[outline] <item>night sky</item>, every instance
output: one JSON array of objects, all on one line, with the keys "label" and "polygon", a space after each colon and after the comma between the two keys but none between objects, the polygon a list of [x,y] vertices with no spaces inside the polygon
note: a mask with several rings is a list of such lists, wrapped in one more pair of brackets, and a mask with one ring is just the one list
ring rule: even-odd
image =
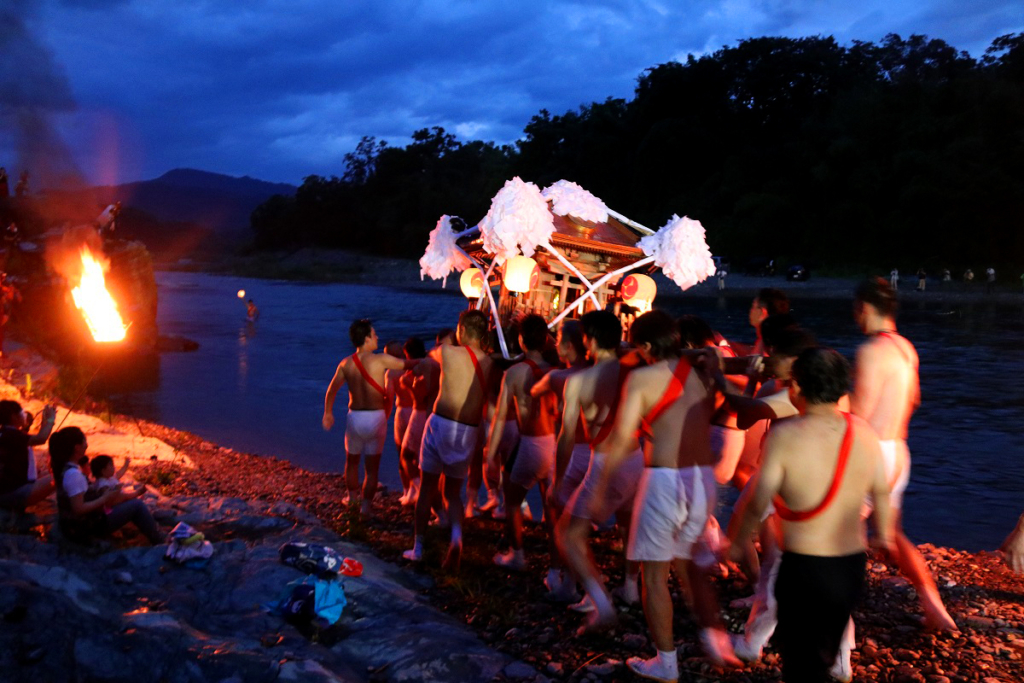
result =
[{"label": "night sky", "polygon": [[583,2],[519,0],[412,1],[298,0],[0,0],[0,164],[16,172],[27,153],[39,157],[46,146],[25,147],[24,130],[38,131],[42,123],[25,124],[25,111],[43,113],[71,152],[71,160],[90,182],[111,183],[155,177],[174,167],[187,167],[298,184],[308,174],[341,175],[343,157],[366,134],[402,147],[415,129],[440,125],[460,138],[511,143],[541,108],[558,114],[609,97],[631,98],[636,78],[646,67],[712,51],[747,37],[832,35],[844,45],[853,40],[879,41],[890,32],[938,37],[978,58],[995,37],[1024,30],[1021,0],[718,0],[587,0]]}]

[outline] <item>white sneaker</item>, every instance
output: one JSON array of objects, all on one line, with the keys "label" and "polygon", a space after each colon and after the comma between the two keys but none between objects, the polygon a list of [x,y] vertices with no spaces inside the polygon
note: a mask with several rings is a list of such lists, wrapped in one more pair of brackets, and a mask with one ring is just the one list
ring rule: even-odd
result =
[{"label": "white sneaker", "polygon": [[573,611],[586,614],[596,610],[596,606],[589,596],[590,595],[584,595],[582,599],[578,602],[570,605],[567,608]]},{"label": "white sneaker", "polygon": [[635,673],[641,677],[666,683],[677,683],[678,679],[678,665],[675,667],[669,667],[662,664],[657,657],[650,658],[645,660],[639,657],[632,657],[627,660],[627,666]]},{"label": "white sneaker", "polygon": [[732,647],[737,658],[744,662],[750,663],[758,661],[761,657],[762,651],[760,647],[755,648],[742,634],[731,634]]},{"label": "white sneaker", "polygon": [[829,672],[832,678],[843,683],[849,683],[853,680],[851,660],[851,649],[841,647],[836,659]]}]

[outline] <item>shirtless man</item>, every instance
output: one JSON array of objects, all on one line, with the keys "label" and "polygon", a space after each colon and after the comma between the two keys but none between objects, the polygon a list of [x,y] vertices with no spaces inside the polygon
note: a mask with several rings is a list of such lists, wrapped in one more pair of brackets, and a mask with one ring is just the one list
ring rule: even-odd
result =
[{"label": "shirtless man", "polygon": [[[583,338],[594,365],[567,378],[565,382],[561,431],[559,435],[556,479],[563,491],[567,484],[572,485],[570,497],[557,527],[556,539],[559,550],[576,579],[582,584],[593,612],[581,632],[599,629],[615,621],[615,610],[590,552],[589,539],[593,523],[603,523],[607,517],[597,518],[592,515],[593,495],[604,470],[604,455],[591,456],[590,450],[599,448],[612,430],[621,390],[631,365],[620,363],[617,353],[621,340],[621,323],[611,311],[592,311],[583,316]],[[628,540],[631,514],[637,486],[644,469],[644,458],[635,435],[629,446],[629,453],[611,478],[606,488],[608,500],[601,505],[608,515],[614,513]],[[638,563],[627,561],[623,588],[620,593],[625,601],[631,603],[638,601]],[[584,475],[574,481],[573,469],[579,469],[578,461],[584,462]],[[577,432],[584,430],[585,438],[581,441]]]},{"label": "shirtless man", "polygon": [[328,432],[334,425],[333,406],[338,391],[347,383],[349,387],[349,406],[346,421],[345,441],[346,457],[345,469],[347,492],[344,502],[354,506],[359,500],[358,472],[360,456],[365,456],[365,473],[362,491],[363,499],[360,510],[362,514],[369,514],[377,487],[379,466],[387,431],[387,393],[383,385],[386,370],[404,370],[407,363],[390,355],[374,353],[378,347],[378,337],[369,319],[360,319],[351,324],[349,334],[356,352],[340,362],[327,390],[322,424]]},{"label": "shirtless man", "polygon": [[[432,357],[428,355],[421,359],[411,371],[403,375],[401,381],[413,394],[414,404],[399,452],[411,479],[409,498],[402,504],[409,506],[415,506],[418,499],[420,484],[419,462],[424,428],[440,389],[440,363]],[[435,348],[455,343],[455,331],[445,327],[437,333],[435,340]]]},{"label": "shirtless man", "polygon": [[909,420],[920,402],[917,352],[911,342],[897,333],[895,320],[898,307],[897,295],[883,279],[865,280],[856,288],[854,302],[854,318],[861,330],[869,339],[858,348],[856,356],[854,389],[851,399],[851,412],[867,421],[875,430],[880,441],[891,493],[890,500],[895,522],[896,551],[894,558],[900,570],[912,583],[920,598],[927,627],[943,630],[957,630],[957,626],[944,607],[934,581],[920,552],[903,533],[901,521],[902,497],[909,481],[910,455],[906,443]]},{"label": "shirtless man", "polygon": [[[387,370],[385,386],[389,395],[395,396],[395,412],[393,428],[396,450],[399,455],[399,473],[403,488],[403,494],[400,499],[400,505],[410,505],[415,499],[416,491],[414,482],[418,477],[418,464],[404,457],[402,447],[416,404],[416,400],[412,386],[412,368],[403,371]],[[393,342],[386,345],[385,351],[391,355],[403,357],[407,360],[419,362],[426,355],[423,342],[415,337],[411,337],[402,345]],[[393,344],[398,347],[392,349]]]},{"label": "shirtless man", "polygon": [[497,565],[521,571],[527,567],[522,542],[522,514],[521,505],[531,487],[539,484],[543,503],[546,507],[547,492],[553,481],[555,464],[555,447],[554,424],[555,397],[548,393],[535,400],[530,394],[530,389],[551,367],[542,356],[548,337],[548,330],[544,319],[538,315],[528,315],[520,323],[519,343],[525,353],[523,361],[512,366],[504,374],[485,455],[489,461],[496,456],[502,436],[501,428],[508,414],[514,411],[520,435],[519,447],[504,486],[506,517],[506,533],[511,545],[508,552],[495,554],[494,561]]},{"label": "shirtless man", "polygon": [[402,554],[407,560],[422,561],[425,535],[433,502],[442,473],[444,477],[443,499],[451,522],[451,540],[444,564],[448,568],[458,570],[461,560],[464,511],[460,492],[468,474],[471,456],[479,438],[478,431],[485,407],[488,376],[493,364],[483,348],[487,335],[488,325],[486,316],[479,310],[467,310],[460,315],[457,331],[458,346],[443,344],[431,353],[440,364],[440,387],[432,412],[425,425],[420,457],[421,487],[415,510],[415,530],[414,547]]},{"label": "shirtless man", "polygon": [[[847,391],[849,372],[847,361],[830,349],[814,348],[804,351],[794,363],[790,394],[801,415],[774,426],[766,444],[763,463],[752,483],[754,493],[731,539],[746,539],[760,523],[764,512],[772,502],[782,520],[783,551],[775,591],[778,604],[777,642],[782,659],[783,679],[788,683],[826,681],[863,585],[866,561],[866,534],[861,511],[866,495],[872,499],[876,507],[876,542],[887,550],[894,545],[887,486],[877,437],[866,422],[841,411],[837,402]],[[739,557],[739,544],[731,546],[727,554],[732,560]]]},{"label": "shirtless man", "polygon": [[626,664],[639,675],[663,681],[675,681],[678,677],[678,660],[672,632],[672,601],[668,585],[671,564],[688,577],[693,596],[694,613],[701,628],[701,643],[717,665],[739,665],[718,613],[717,599],[705,571],[691,561],[694,544],[701,535],[715,504],[716,489],[709,426],[715,407],[716,392],[706,371],[695,369],[688,358],[680,356],[679,337],[675,321],[662,311],[652,311],[637,318],[631,329],[632,342],[650,366],[633,370],[626,381],[611,435],[595,452],[594,459],[605,458],[605,469],[594,494],[594,518],[604,518],[609,482],[634,447],[637,430],[643,425],[650,436],[645,447],[646,466],[639,487],[626,559],[643,563],[643,606],[657,654],[652,659],[630,658]]}]

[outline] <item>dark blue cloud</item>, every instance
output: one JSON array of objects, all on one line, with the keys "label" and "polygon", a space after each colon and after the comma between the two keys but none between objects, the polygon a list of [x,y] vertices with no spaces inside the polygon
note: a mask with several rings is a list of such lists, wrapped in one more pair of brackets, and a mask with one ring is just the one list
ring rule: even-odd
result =
[{"label": "dark blue cloud", "polygon": [[[886,33],[922,33],[943,39],[978,56],[995,36],[1023,29],[1018,1],[976,0],[970,4],[948,0],[917,1],[701,0],[685,3],[657,0],[469,2],[440,0],[338,3],[327,0],[218,0],[212,3],[157,0],[16,0],[35,9],[26,23],[32,37],[54,55],[54,72],[63,69],[84,118],[64,124],[80,133],[96,117],[121,131],[118,155],[127,158],[120,173],[151,177],[177,165],[297,183],[306,174],[341,174],[343,156],[365,134],[403,145],[415,128],[439,125],[464,137],[514,142],[531,116],[543,108],[557,113],[609,97],[629,97],[643,68],[761,35],[835,35],[840,42],[881,39]],[[115,135],[107,130],[101,135],[77,135],[80,140],[108,141]]]}]

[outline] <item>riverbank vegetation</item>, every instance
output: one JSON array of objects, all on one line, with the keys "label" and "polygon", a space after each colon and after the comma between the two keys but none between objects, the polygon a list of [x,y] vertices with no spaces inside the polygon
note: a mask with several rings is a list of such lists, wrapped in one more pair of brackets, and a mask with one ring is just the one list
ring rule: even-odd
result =
[{"label": "riverbank vegetation", "polygon": [[294,197],[276,196],[258,207],[251,218],[258,249],[310,246],[355,248],[392,256],[418,256],[440,214],[449,213],[477,222],[504,181],[516,175],[544,186],[561,178],[574,180],[606,201],[609,206],[655,229],[676,212],[702,220],[713,252],[732,257],[734,271],[755,259],[776,258],[828,266],[851,262],[918,269],[984,272],[989,265],[1016,270],[1024,256],[1024,235],[1017,226],[1024,207],[1024,53],[1024,33],[999,37],[978,60],[938,39],[890,34],[881,41],[840,45],[831,37],[749,39],[709,54],[653,66],[639,75],[632,100],[608,98],[558,115],[542,110],[530,120],[516,144],[503,146],[481,141],[461,141],[442,128],[419,129],[404,148],[366,136],[347,157],[338,177],[308,176]]}]

